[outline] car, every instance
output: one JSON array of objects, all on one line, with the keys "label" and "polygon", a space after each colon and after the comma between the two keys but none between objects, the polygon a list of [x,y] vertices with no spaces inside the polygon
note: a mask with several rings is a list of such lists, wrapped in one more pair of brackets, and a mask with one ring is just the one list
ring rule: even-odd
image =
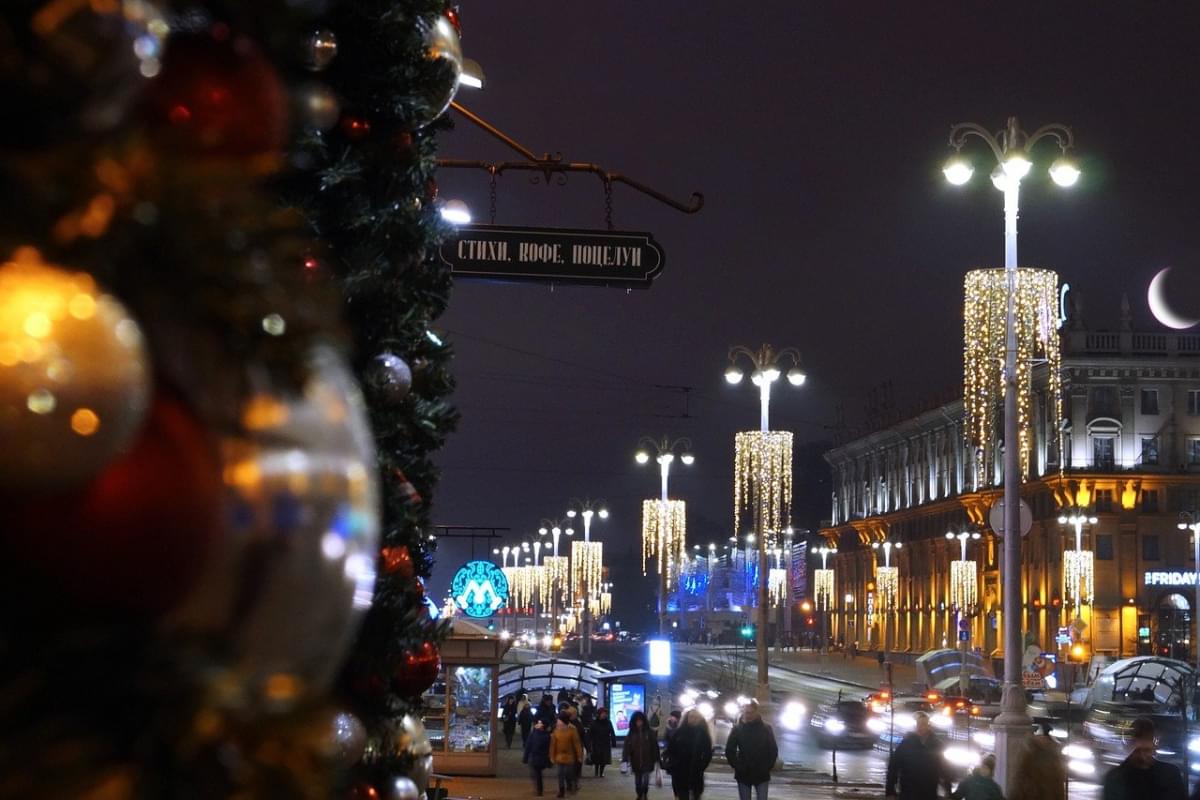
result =
[{"label": "car", "polygon": [[1161,704],[1150,701],[1108,701],[1095,704],[1085,717],[1083,724],[1083,731],[1098,759],[1109,764],[1119,764],[1128,754],[1131,727],[1135,719],[1148,718],[1154,723],[1158,742],[1158,754],[1161,759],[1171,762],[1177,761],[1185,750],[1190,750],[1189,744],[1200,749],[1200,740],[1190,740],[1186,721],[1176,712]]},{"label": "car", "polygon": [[957,684],[947,688],[943,693],[942,702],[944,708],[951,708],[951,713],[966,714],[976,717],[992,718],[999,714],[1003,690],[1001,682],[993,678],[973,674],[969,679],[966,693],[962,694]]},{"label": "car", "polygon": [[865,702],[857,700],[841,700],[831,704],[820,706],[810,717],[810,726],[814,729],[818,746],[827,749],[872,748],[880,735],[868,724],[872,717]]}]

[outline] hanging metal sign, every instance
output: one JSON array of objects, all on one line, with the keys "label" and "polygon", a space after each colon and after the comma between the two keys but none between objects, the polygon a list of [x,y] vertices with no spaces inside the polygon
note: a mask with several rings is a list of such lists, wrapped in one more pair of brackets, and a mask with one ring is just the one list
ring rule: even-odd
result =
[{"label": "hanging metal sign", "polygon": [[455,277],[508,281],[523,281],[557,284],[596,285],[626,288],[648,288],[665,266],[665,253],[650,233],[481,225],[462,225],[440,247],[440,256]]}]

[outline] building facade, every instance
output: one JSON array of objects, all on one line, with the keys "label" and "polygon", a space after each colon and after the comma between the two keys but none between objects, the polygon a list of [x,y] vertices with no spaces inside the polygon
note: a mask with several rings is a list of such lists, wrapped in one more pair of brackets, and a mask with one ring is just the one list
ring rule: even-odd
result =
[{"label": "building facade", "polygon": [[[1063,406],[1061,418],[1046,400],[1046,367],[1034,371],[1034,441],[1029,478],[1021,492],[1032,513],[1032,524],[1022,547],[1023,626],[1033,644],[1065,661],[1070,645],[1079,644],[1086,655],[1125,656],[1155,652],[1194,660],[1192,617],[1196,604],[1196,566],[1189,532],[1177,529],[1181,512],[1200,512],[1200,333],[1133,332],[1126,307],[1119,331],[1088,331],[1078,324],[1063,332]],[[974,450],[964,437],[964,403],[956,401],[846,443],[825,454],[833,472],[833,518],[820,534],[839,551],[833,560],[837,590],[829,614],[836,642],[917,655],[932,648],[958,646],[962,638],[986,654],[1001,657],[1001,542],[988,523],[993,504],[1003,496],[1000,458],[981,471],[973,468]],[[1094,587],[1077,602],[1064,576],[1066,560],[1075,558],[1076,529],[1059,518],[1079,508],[1090,521],[1081,526],[1080,549],[1093,553]],[[967,539],[967,559],[973,562],[975,605],[959,610],[952,601],[951,561],[961,560],[960,542],[945,536],[964,532],[980,536]],[[885,542],[892,543],[890,561],[899,570],[894,593],[878,579]]]}]

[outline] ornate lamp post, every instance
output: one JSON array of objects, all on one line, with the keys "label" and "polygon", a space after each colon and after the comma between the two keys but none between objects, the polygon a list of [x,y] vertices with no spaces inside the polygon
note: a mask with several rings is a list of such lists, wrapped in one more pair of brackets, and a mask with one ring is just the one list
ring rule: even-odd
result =
[{"label": "ornate lamp post", "polygon": [[899,568],[890,566],[890,556],[892,549],[902,549],[903,543],[886,541],[872,543],[872,549],[877,551],[882,549],[884,556],[884,566],[876,566],[876,601],[882,613],[883,621],[883,630],[881,638],[885,664],[890,660],[890,654],[889,630],[891,613],[895,609],[898,597],[899,577]]},{"label": "ornate lamp post", "polygon": [[769,431],[769,408],[771,387],[783,375],[779,364],[789,359],[793,365],[787,372],[788,382],[797,387],[802,386],[807,377],[800,367],[802,357],[797,349],[788,347],[777,351],[770,344],[765,344],[756,352],[739,345],[731,348],[725,378],[732,386],[740,383],[744,374],[738,363],[739,359],[747,359],[754,368],[750,379],[760,390],[760,430],[736,433],[735,441],[734,529],[736,535],[743,510],[750,510],[758,542],[758,634],[756,638],[757,662],[757,680],[756,697],[761,702],[770,702],[767,639],[768,627],[768,554],[780,532],[790,524],[792,481],[792,432]]},{"label": "ornate lamp post", "polygon": [[837,549],[825,546],[817,547],[815,551],[821,558],[821,568],[814,571],[814,598],[822,619],[822,652],[827,652],[827,616],[833,602],[836,584],[835,579],[835,571],[827,568],[827,560],[830,555],[836,555]]},{"label": "ornate lamp post", "polygon": [[580,657],[591,654],[592,621],[598,610],[600,586],[603,576],[603,543],[590,540],[590,530],[594,519],[607,520],[609,513],[604,502],[587,499],[583,501],[571,500],[567,514],[568,519],[582,518],[585,540],[572,542],[571,553],[571,592],[581,609],[582,627],[579,643]]},{"label": "ornate lamp post", "polygon": [[967,660],[968,640],[963,634],[967,629],[964,623],[974,611],[978,603],[977,563],[967,559],[967,542],[982,538],[978,531],[963,531],[957,534],[951,531],[946,533],[946,538],[950,540],[958,539],[961,559],[951,562],[950,598],[952,607],[956,609],[958,620],[960,655],[960,671],[959,682],[961,695],[966,697],[968,686]]},{"label": "ornate lamp post", "polygon": [[569,557],[559,555],[559,546],[562,535],[573,536],[575,531],[572,527],[564,525],[562,521],[552,521],[544,518],[538,530],[540,536],[550,536],[552,544],[552,555],[544,557],[542,578],[544,587],[543,594],[544,601],[548,597],[552,615],[552,633],[556,635],[560,632],[560,604],[567,591],[569,576]]},{"label": "ornate lamp post", "polygon": [[1074,605],[1073,626],[1081,639],[1086,626],[1083,617],[1082,606],[1094,603],[1094,551],[1082,549],[1082,530],[1085,525],[1093,525],[1098,522],[1098,518],[1084,509],[1073,507],[1063,510],[1058,519],[1059,524],[1072,526],[1075,534],[1074,550],[1069,549],[1064,552],[1063,567],[1063,601]]},{"label": "ornate lamp post", "polygon": [[656,558],[659,575],[659,594],[658,609],[660,637],[665,635],[668,594],[673,585],[678,582],[680,570],[686,559],[686,506],[683,500],[671,501],[668,492],[670,468],[675,460],[677,451],[680,463],[690,466],[695,460],[690,439],[682,437],[673,441],[665,436],[657,441],[647,436],[641,439],[635,457],[637,463],[643,465],[651,460],[651,449],[655,452],[653,458],[660,467],[661,493],[660,500],[643,500],[642,542],[643,546],[643,575],[647,559]]},{"label": "ornate lamp post", "polygon": [[998,167],[992,174],[993,184],[1004,193],[1005,229],[1005,275],[1006,290],[1004,384],[1004,519],[1003,597],[1004,617],[1004,693],[1001,713],[994,722],[998,767],[997,776],[1004,790],[1011,788],[1019,746],[1028,735],[1031,721],[1025,709],[1025,696],[1021,681],[1022,654],[1020,556],[1020,423],[1018,409],[1018,335],[1016,323],[1016,305],[1018,290],[1017,227],[1020,182],[1031,170],[1030,150],[1042,138],[1054,138],[1063,153],[1049,168],[1053,180],[1061,186],[1072,186],[1081,173],[1068,154],[1074,143],[1071,128],[1057,123],[1043,126],[1030,135],[1023,131],[1015,117],[1010,117],[1004,130],[994,134],[976,123],[963,123],[952,126],[949,141],[955,152],[943,170],[950,183],[962,185],[970,179],[973,169],[960,152],[970,136],[982,139],[995,157]]}]

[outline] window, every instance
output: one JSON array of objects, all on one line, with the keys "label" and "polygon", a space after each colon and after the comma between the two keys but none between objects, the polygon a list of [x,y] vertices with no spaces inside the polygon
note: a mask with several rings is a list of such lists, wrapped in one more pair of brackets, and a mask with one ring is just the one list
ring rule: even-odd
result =
[{"label": "window", "polygon": [[1091,394],[1091,401],[1090,418],[1105,417],[1116,419],[1120,419],[1120,411],[1115,387],[1110,386],[1092,387]]},{"label": "window", "polygon": [[1111,513],[1113,509],[1113,491],[1110,489],[1103,489],[1101,490],[1096,490],[1095,497],[1095,508],[1097,512]]},{"label": "window", "polygon": [[1141,389],[1141,413],[1147,415],[1159,415],[1158,393],[1158,389]]},{"label": "window", "polygon": [[[1110,436],[1098,436],[1093,438],[1093,466],[1100,469],[1112,469],[1115,463],[1114,448],[1115,438]],[[1197,447],[1197,453],[1198,461],[1195,463],[1200,463],[1200,447]]]},{"label": "window", "polygon": [[1193,438],[1195,437],[1187,439],[1187,455],[1189,464],[1200,464],[1200,438]]},{"label": "window", "polygon": [[1157,490],[1143,490],[1141,494],[1141,509],[1143,513],[1157,513],[1159,510],[1159,494]]},{"label": "window", "polygon": [[1095,538],[1096,548],[1096,559],[1105,561],[1114,559],[1113,542],[1113,536],[1110,534],[1097,534]]},{"label": "window", "polygon": [[1187,409],[1187,415],[1194,416],[1200,415],[1200,390],[1188,390]]},{"label": "window", "polygon": [[1159,462],[1158,447],[1158,441],[1157,437],[1142,437],[1141,442],[1141,462],[1145,465],[1157,465]]},{"label": "window", "polygon": [[1144,535],[1142,538],[1142,559],[1146,561],[1156,561],[1160,559],[1159,548],[1159,539],[1158,535]]}]

